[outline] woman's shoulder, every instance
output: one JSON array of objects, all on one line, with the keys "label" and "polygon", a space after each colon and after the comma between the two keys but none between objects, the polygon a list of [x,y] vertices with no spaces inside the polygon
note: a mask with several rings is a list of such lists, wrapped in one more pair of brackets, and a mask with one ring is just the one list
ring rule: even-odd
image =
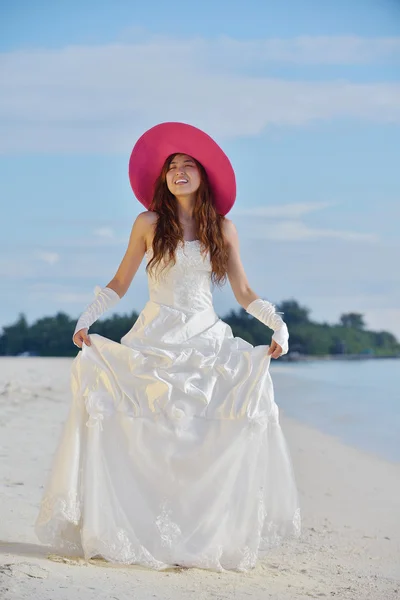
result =
[{"label": "woman's shoulder", "polygon": [[144,240],[145,250],[146,252],[151,246],[154,232],[158,218],[158,214],[153,211],[148,210],[142,212],[137,215],[135,222],[133,226],[133,231]]},{"label": "woman's shoulder", "polygon": [[232,220],[225,217],[222,224],[222,232],[226,241],[226,242],[231,243],[237,238],[237,230],[235,225]]},{"label": "woman's shoulder", "polygon": [[134,228],[138,231],[140,231],[146,238],[149,233],[153,233],[158,217],[157,213],[152,211],[148,210],[142,212],[137,215],[134,225]]},{"label": "woman's shoulder", "polygon": [[138,214],[136,218],[136,221],[142,225],[146,226],[146,225],[150,226],[155,224],[156,223],[158,218],[158,214],[155,212],[150,210],[146,210]]}]

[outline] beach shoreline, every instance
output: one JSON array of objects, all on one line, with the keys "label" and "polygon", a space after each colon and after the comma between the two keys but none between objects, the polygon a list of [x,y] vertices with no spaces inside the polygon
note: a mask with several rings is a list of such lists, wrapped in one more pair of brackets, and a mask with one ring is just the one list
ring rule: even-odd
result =
[{"label": "beach shoreline", "polygon": [[[343,443],[335,437],[290,418],[280,409],[280,421],[292,458],[302,511],[302,534],[300,540],[289,540],[260,559],[255,570],[245,573],[219,573],[197,569],[156,572],[133,566],[112,565],[98,560],[86,561],[52,555],[51,548],[40,545],[32,529],[45,482],[60,433],[69,408],[69,369],[73,358],[5,357],[0,362],[0,413],[1,491],[0,508],[3,519],[0,540],[0,596],[6,600],[40,599],[47,600],[110,598],[126,599],[134,597],[144,600],[152,598],[181,600],[195,594],[197,599],[243,598],[289,600],[330,597],[353,600],[391,600],[400,596],[400,464],[390,462]],[[292,369],[286,363],[279,366],[290,377]]]}]

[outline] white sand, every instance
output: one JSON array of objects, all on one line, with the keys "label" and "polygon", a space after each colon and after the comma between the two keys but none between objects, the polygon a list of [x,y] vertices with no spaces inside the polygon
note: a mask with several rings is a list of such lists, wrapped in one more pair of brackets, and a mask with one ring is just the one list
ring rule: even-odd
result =
[{"label": "white sand", "polygon": [[137,567],[121,567],[100,561],[66,560],[50,555],[51,549],[40,545],[32,531],[46,477],[61,429],[69,407],[69,370],[72,359],[0,358],[0,447],[1,467],[0,598],[7,600],[38,599],[42,600],[103,599],[111,600],[186,599],[193,595],[197,600],[248,599],[299,600],[313,598],[330,598],[358,600],[400,600],[400,466],[383,461],[344,445],[334,438],[290,420],[281,412],[281,423],[291,450],[302,504],[303,532],[300,540],[286,543],[259,562],[256,569],[248,573],[218,573],[197,569],[157,572]]}]

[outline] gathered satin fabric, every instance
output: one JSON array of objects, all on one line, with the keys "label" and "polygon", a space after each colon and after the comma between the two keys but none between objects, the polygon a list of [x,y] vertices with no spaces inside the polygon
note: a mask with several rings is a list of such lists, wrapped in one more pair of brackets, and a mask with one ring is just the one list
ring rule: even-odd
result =
[{"label": "gathered satin fabric", "polygon": [[84,346],[72,363],[71,376],[72,402],[54,458],[34,529],[40,540],[60,550],[90,558],[98,556],[115,563],[136,564],[159,570],[176,564],[222,571],[226,569],[246,571],[254,567],[259,557],[287,537],[300,535],[300,507],[289,450],[279,423],[279,414],[269,370],[268,346],[254,346],[232,335],[231,328],[216,315],[212,302],[210,255],[202,253],[200,243],[196,241],[178,245],[175,264],[148,276],[150,298],[130,331],[117,343],[97,334],[90,334],[91,346]]}]

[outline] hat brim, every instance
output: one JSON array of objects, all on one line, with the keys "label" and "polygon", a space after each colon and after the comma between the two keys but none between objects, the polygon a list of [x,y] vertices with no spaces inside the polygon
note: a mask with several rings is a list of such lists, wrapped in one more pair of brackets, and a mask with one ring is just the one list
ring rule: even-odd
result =
[{"label": "hat brim", "polygon": [[188,155],[200,162],[206,171],[211,189],[216,210],[220,214],[226,215],[234,204],[236,196],[236,182],[234,170],[228,158],[221,148],[211,137],[201,130],[188,124],[176,122],[166,122],[155,126],[144,133],[137,141],[132,151],[129,162],[129,177],[132,189],[137,199],[148,209],[153,199],[155,183],[168,156],[178,153]]}]

